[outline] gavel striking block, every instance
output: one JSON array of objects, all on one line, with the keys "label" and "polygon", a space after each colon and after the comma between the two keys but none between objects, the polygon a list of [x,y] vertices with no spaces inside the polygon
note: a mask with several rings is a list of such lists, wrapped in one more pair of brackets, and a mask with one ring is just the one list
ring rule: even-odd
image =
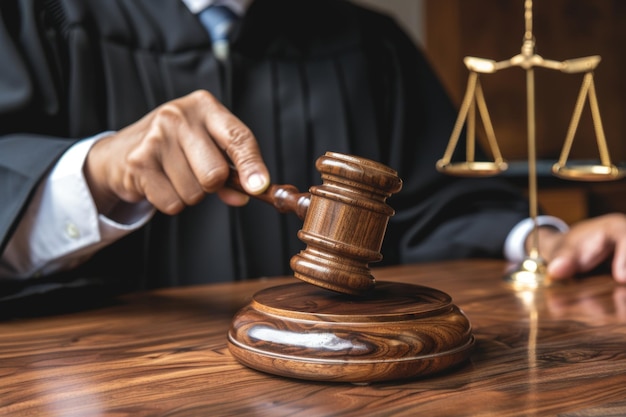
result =
[{"label": "gavel striking block", "polygon": [[[281,212],[294,212],[305,221],[297,236],[307,245],[304,250],[292,257],[290,265],[300,282],[265,289],[254,295],[252,301],[234,316],[228,336],[229,349],[235,358],[245,365],[258,370],[283,376],[311,380],[362,383],[412,378],[442,371],[465,361],[474,343],[470,322],[448,295],[435,289],[411,284],[388,282],[377,283],[369,268],[369,263],[382,260],[380,251],[389,219],[395,211],[386,204],[386,198],[401,190],[402,182],[395,171],[377,162],[344,154],[328,152],[317,160],[316,167],[322,176],[322,185],[310,187],[310,193],[301,193],[292,185],[271,185],[265,193],[256,197],[273,205]],[[243,191],[235,175],[231,178],[230,185]]]}]

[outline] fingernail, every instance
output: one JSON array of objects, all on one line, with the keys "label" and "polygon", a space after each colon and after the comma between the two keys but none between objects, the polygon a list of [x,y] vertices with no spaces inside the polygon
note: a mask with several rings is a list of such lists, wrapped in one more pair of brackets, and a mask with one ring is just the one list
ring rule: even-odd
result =
[{"label": "fingernail", "polygon": [[267,181],[265,177],[259,174],[252,174],[252,175],[248,177],[248,179],[247,183],[250,190],[250,191],[254,192],[261,191],[265,189],[267,185]]}]

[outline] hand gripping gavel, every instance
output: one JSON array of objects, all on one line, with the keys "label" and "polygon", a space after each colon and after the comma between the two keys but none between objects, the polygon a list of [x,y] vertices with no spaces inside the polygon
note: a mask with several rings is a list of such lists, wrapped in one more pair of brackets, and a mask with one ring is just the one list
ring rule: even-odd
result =
[{"label": "hand gripping gavel", "polygon": [[[382,164],[363,158],[328,151],[316,161],[316,168],[321,174],[323,185],[310,187],[309,193],[301,193],[292,185],[271,185],[263,194],[251,196],[273,205],[281,213],[295,212],[305,222],[298,234],[299,239],[307,245],[305,249],[291,258],[290,265],[296,278],[323,288],[346,294],[361,295],[375,287],[375,280],[369,269],[369,263],[382,260],[380,250],[389,218],[395,211],[384,202],[390,195],[401,190],[402,180],[397,176],[397,172]],[[229,181],[229,186],[245,193],[234,170]]]}]

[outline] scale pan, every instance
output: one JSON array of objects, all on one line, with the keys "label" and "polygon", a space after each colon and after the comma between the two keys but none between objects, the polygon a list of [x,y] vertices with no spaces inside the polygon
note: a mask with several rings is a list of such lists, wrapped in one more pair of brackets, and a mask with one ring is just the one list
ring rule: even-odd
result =
[{"label": "scale pan", "polygon": [[485,177],[497,175],[508,168],[507,162],[479,162],[469,161],[453,163],[446,163],[445,161],[439,160],[436,166],[438,171],[451,175],[470,177]]},{"label": "scale pan", "polygon": [[583,181],[603,181],[620,179],[626,176],[626,172],[622,169],[617,168],[615,165],[574,165],[568,166],[555,163],[552,168],[552,171],[555,176],[565,179]]}]

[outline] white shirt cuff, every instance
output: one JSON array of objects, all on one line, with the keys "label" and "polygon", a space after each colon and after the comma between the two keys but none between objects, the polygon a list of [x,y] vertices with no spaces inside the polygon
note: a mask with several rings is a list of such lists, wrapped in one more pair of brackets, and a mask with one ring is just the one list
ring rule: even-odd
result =
[{"label": "white shirt cuff", "polygon": [[84,162],[91,147],[96,141],[112,133],[107,132],[78,142],[65,152],[39,187],[0,259],[0,277],[25,278],[32,276],[51,273],[76,266],[90,257],[98,250],[144,225],[151,218],[155,211],[152,205],[145,201],[133,205],[129,204],[124,217],[113,221],[98,213],[83,173]]},{"label": "white shirt cuff", "polygon": [[[532,218],[526,218],[513,227],[506,239],[504,247],[504,254],[506,259],[512,262],[518,263],[523,261],[527,255],[525,247],[525,243],[528,236],[532,231],[535,225],[535,223]],[[567,232],[569,230],[569,226],[562,220],[556,217],[547,215],[536,216],[536,221],[537,227],[547,226],[552,227],[563,233]]]}]

